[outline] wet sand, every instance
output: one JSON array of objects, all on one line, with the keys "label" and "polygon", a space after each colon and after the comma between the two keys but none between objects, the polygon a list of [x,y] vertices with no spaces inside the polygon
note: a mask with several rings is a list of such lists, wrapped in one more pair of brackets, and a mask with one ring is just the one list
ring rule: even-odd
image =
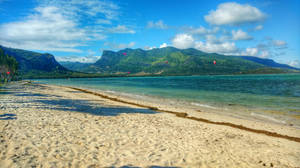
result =
[{"label": "wet sand", "polygon": [[95,93],[90,91],[50,85],[22,84],[18,83],[8,87],[0,96],[0,167],[118,167],[127,166],[140,167],[163,166],[186,167],[300,167],[300,133],[299,129],[286,125],[235,118],[228,116],[221,116],[205,108],[198,109],[178,108],[170,107],[137,100],[127,99],[106,93]]}]

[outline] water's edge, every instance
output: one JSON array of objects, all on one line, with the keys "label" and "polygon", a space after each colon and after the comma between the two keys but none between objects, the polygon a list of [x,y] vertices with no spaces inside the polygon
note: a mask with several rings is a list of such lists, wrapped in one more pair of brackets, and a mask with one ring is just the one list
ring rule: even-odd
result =
[{"label": "water's edge", "polygon": [[192,120],[196,121],[203,122],[211,124],[227,126],[238,129],[250,132],[262,134],[273,137],[286,139],[292,141],[300,143],[300,138],[286,135],[278,134],[280,133],[272,132],[268,131],[259,129],[255,129],[243,126],[244,125],[239,125],[227,122],[217,122],[205,119],[206,118],[202,118],[190,116],[186,113],[172,111],[160,109],[156,107],[152,106],[142,105],[144,104],[138,104],[133,102],[127,101],[113,97],[112,97],[102,94],[88,90],[74,87],[72,87],[62,86],[64,87],[83,92],[89,94],[95,95],[100,97],[103,98],[118,102],[136,106],[139,107],[146,108],[160,112],[168,113],[176,115],[178,117]]},{"label": "water's edge", "polygon": [[155,104],[160,104],[173,107],[191,107],[195,109],[202,108],[221,114],[232,116],[236,118],[245,118],[272,122],[285,125],[295,125],[300,126],[300,108],[298,92],[300,93],[300,76],[267,75],[269,76],[239,76],[241,77],[221,76],[178,77],[150,78],[130,78],[84,79],[35,80],[37,83],[46,84],[51,84],[63,86],[68,86],[90,90],[96,92],[98,91],[116,96],[128,98],[135,100],[141,100]]}]

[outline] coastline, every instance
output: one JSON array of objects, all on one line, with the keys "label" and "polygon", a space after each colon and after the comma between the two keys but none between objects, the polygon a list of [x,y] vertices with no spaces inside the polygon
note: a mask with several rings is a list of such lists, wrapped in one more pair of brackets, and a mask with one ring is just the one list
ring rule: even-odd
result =
[{"label": "coastline", "polygon": [[[253,113],[257,111],[250,111],[249,109],[238,106],[234,106],[233,108],[225,107],[216,107],[205,104],[193,104],[193,102],[190,102],[178,100],[171,100],[166,98],[145,96],[128,93],[109,91],[80,87],[76,87],[64,85],[54,85],[62,88],[68,88],[83,92],[89,94],[101,97],[122,104],[122,105],[127,104],[158,111],[163,112],[169,113],[177,115],[184,117],[193,117],[193,119],[199,119],[206,122],[210,123],[230,125],[236,128],[240,126],[252,129],[261,130],[267,134],[274,133],[285,135],[290,135],[296,137],[300,137],[299,130],[300,132],[300,127],[299,122],[293,124],[277,121],[269,116],[263,116],[259,114]],[[299,139],[295,140],[299,142]],[[273,125],[270,127],[268,126]],[[293,130],[290,132],[288,131]]]},{"label": "coastline", "polygon": [[[211,124],[226,126],[251,132],[262,134],[269,136],[286,139],[300,143],[300,137],[294,137],[286,135],[279,134],[277,133],[259,129],[255,129],[243,126],[242,124],[234,124],[230,122],[224,122],[212,121],[205,118],[201,118],[197,117],[189,116],[189,114],[185,112],[172,111],[168,110],[165,108],[163,109],[157,108],[158,105],[151,106],[137,103],[131,100],[132,101],[124,100],[124,98],[117,98],[101,93],[94,92],[84,89],[73,87],[67,87],[71,89],[98,96],[102,98],[117,102],[135,106],[145,108],[159,112],[169,113],[170,114],[174,114],[175,116],[187,119],[203,122]],[[178,110],[182,111],[182,109]]]},{"label": "coastline", "polygon": [[[189,112],[199,110],[204,113],[208,112],[223,116],[223,115],[235,118],[286,125],[300,129],[299,103],[299,98],[295,86],[297,85],[292,85],[286,89],[281,87],[279,80],[284,80],[277,76],[269,77],[262,77],[275,82],[277,87],[270,86],[258,87],[264,85],[259,78],[256,85],[250,87],[248,90],[243,87],[248,84],[242,81],[253,80],[253,77],[248,78],[240,77],[228,80],[228,78],[220,78],[223,84],[215,86],[211,84],[205,84],[218,80],[213,77],[204,78],[204,82],[200,77],[178,78],[169,77],[163,78],[158,78],[158,82],[151,87],[151,82],[157,78],[150,78],[141,79],[137,78],[115,79],[111,78],[103,79],[97,79],[55,80],[37,80],[36,82],[43,84],[51,84],[63,86],[71,86],[99,93],[121,98],[133,102],[138,102],[138,104],[144,104],[153,105],[157,107],[162,106],[175,109],[188,109]],[[294,76],[288,76],[283,78],[290,86],[289,80],[294,80]],[[232,81],[240,81],[237,88],[234,87]],[[191,89],[179,86],[186,86],[191,85]],[[180,84],[171,83],[178,80]],[[202,80],[202,85],[197,82]],[[190,81],[191,82],[181,82],[179,81]]]},{"label": "coastline", "polygon": [[[124,99],[115,95],[108,95],[99,91],[95,92],[78,88],[40,84],[24,84],[18,83],[7,89],[9,93],[1,95],[0,104],[0,114],[14,114],[16,119],[0,120],[1,139],[0,154],[0,165],[18,167],[43,166],[47,167],[80,166],[104,167],[111,166],[139,166],[143,167],[152,166],[204,167],[209,166],[214,167],[218,166],[233,167],[262,167],[266,166],[273,167],[300,167],[300,145],[299,141],[300,134],[299,129],[286,125],[235,118],[228,116],[221,116],[212,112],[207,108],[203,107],[199,109],[175,108],[162,105],[158,106],[141,100]],[[268,136],[264,134],[246,131],[244,128],[274,133],[276,136]],[[289,138],[275,137],[278,135],[298,138],[296,143]],[[243,128],[237,129],[240,124]]]}]

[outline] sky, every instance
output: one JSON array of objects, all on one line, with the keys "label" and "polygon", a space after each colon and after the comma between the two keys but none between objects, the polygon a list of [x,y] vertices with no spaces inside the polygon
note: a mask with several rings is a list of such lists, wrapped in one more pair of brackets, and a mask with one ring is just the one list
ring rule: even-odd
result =
[{"label": "sky", "polygon": [[215,0],[130,0],[4,0],[0,0],[0,45],[45,53],[52,53],[58,61],[94,62],[101,57],[103,50],[112,50],[116,51],[126,48],[140,48],[148,50],[170,46],[182,49],[189,48],[195,48],[205,52],[229,55],[244,55],[270,59],[296,67],[300,67],[300,17],[300,0],[241,0],[237,1]]}]

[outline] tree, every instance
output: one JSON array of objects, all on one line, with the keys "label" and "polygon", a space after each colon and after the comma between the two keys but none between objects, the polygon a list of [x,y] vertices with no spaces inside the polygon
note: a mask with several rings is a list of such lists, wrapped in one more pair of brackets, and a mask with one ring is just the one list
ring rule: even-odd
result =
[{"label": "tree", "polygon": [[15,80],[17,76],[18,64],[15,58],[4,53],[4,52],[0,47],[0,74],[1,78],[0,82],[5,82],[13,80]]}]

